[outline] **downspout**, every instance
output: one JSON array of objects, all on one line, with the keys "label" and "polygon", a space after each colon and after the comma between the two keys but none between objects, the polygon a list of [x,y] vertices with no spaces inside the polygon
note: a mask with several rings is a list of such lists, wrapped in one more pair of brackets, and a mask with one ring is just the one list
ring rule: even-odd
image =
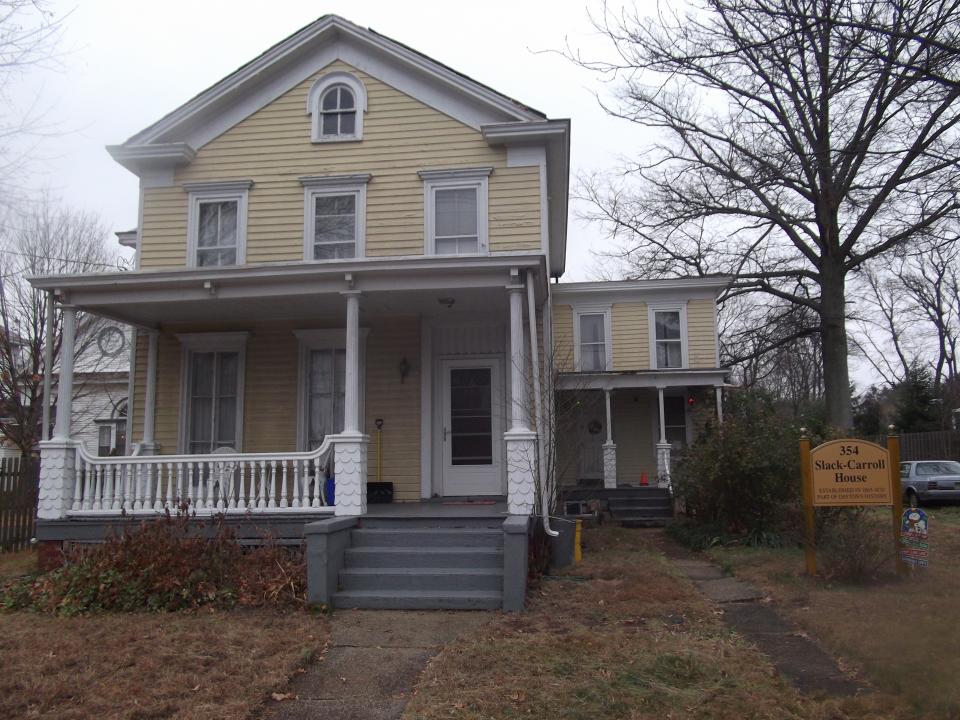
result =
[{"label": "downspout", "polygon": [[[526,281],[528,312],[528,323],[530,338],[531,356],[534,396],[534,407],[535,415],[534,422],[537,435],[538,473],[541,479],[541,511],[544,530],[548,536],[555,537],[560,533],[551,529],[549,517],[549,508],[547,498],[546,464],[544,448],[544,438],[542,408],[543,404],[541,384],[535,297],[535,291],[531,275],[528,271]],[[546,324],[546,312],[543,320]]]}]

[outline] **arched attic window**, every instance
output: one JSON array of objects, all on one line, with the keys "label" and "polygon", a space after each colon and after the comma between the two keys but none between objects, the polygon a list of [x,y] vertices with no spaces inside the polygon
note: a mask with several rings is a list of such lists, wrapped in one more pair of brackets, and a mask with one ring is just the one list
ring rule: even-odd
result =
[{"label": "arched attic window", "polygon": [[312,116],[312,142],[356,141],[362,139],[363,119],[366,108],[366,93],[363,84],[351,74],[344,72],[333,72],[320,77],[309,90],[307,102],[307,113]]}]

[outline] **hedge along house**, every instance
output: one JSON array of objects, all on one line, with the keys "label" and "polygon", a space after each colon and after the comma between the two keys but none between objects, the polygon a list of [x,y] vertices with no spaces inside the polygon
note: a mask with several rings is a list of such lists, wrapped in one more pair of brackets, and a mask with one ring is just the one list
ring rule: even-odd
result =
[{"label": "hedge along house", "polygon": [[[565,273],[570,122],[550,119],[390,39],[334,16],[323,16],[110,152],[140,179],[140,215],[134,272],[32,278],[35,287],[56,293],[64,316],[64,343],[71,344],[77,311],[92,312],[136,328],[129,413],[131,456],[96,459],[75,444],[68,408],[58,407],[54,435],[42,445],[38,536],[51,542],[95,538],[111,523],[188,505],[191,513],[245,518],[295,538],[307,536],[313,598],[343,605],[385,607],[518,607],[522,602],[529,518],[537,512],[536,478],[543,454],[544,390],[538,368],[552,363],[551,280]],[[368,482],[392,482],[393,504],[367,506]],[[65,362],[60,383],[69,389],[72,369]],[[484,498],[488,504],[464,505],[464,498]]]}]

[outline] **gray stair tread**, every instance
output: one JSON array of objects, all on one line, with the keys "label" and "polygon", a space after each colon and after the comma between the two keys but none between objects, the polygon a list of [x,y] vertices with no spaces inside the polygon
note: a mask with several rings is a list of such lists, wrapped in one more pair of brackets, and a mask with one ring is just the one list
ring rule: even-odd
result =
[{"label": "gray stair tread", "polygon": [[412,553],[430,555],[445,555],[465,553],[490,555],[495,554],[502,554],[502,548],[498,547],[474,546],[456,546],[432,547],[412,546],[408,547],[382,546],[357,546],[346,549],[346,553],[366,555],[377,555],[402,554],[407,555]]},{"label": "gray stair tread", "polygon": [[431,591],[409,590],[348,590],[335,593],[332,598],[334,607],[347,608],[354,607],[374,609],[443,609],[484,610],[498,609],[502,607],[503,596],[501,591],[480,590],[458,591],[453,590]]},{"label": "gray stair tread", "polygon": [[438,567],[410,567],[390,568],[348,567],[339,571],[343,574],[380,576],[394,574],[404,574],[415,575],[430,574],[455,576],[462,575],[502,575],[503,571],[499,568],[460,568]]},{"label": "gray stair tread", "polygon": [[347,595],[361,597],[383,596],[387,593],[401,597],[476,597],[501,598],[503,593],[499,591],[469,590],[400,590],[393,591],[371,590],[355,590],[353,591],[338,591],[335,595],[342,596]]},{"label": "gray stair tread", "polygon": [[430,535],[440,533],[471,535],[503,535],[501,528],[469,527],[462,528],[452,527],[361,527],[355,528],[353,532],[376,535],[381,535],[399,533],[419,535]]}]

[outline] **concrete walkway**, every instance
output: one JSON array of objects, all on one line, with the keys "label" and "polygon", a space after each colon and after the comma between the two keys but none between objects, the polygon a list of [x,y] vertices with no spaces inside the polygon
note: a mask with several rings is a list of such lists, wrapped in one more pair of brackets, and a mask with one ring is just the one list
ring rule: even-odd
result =
[{"label": "concrete walkway", "polygon": [[716,564],[704,560],[675,557],[672,564],[691,581],[703,595],[720,607],[725,622],[770,657],[776,669],[799,690],[807,694],[821,694],[835,696],[851,696],[863,691],[864,687],[847,676],[839,668],[835,660],[805,635],[785,621],[769,604],[761,603],[764,594],[747,582],[726,576]]},{"label": "concrete walkway", "polygon": [[261,718],[272,720],[394,720],[400,717],[409,699],[411,690],[428,662],[443,646],[489,622],[494,615],[484,612],[346,611],[336,612],[331,623],[331,637],[323,657],[316,659],[282,694],[291,696],[280,701],[270,699]]}]

